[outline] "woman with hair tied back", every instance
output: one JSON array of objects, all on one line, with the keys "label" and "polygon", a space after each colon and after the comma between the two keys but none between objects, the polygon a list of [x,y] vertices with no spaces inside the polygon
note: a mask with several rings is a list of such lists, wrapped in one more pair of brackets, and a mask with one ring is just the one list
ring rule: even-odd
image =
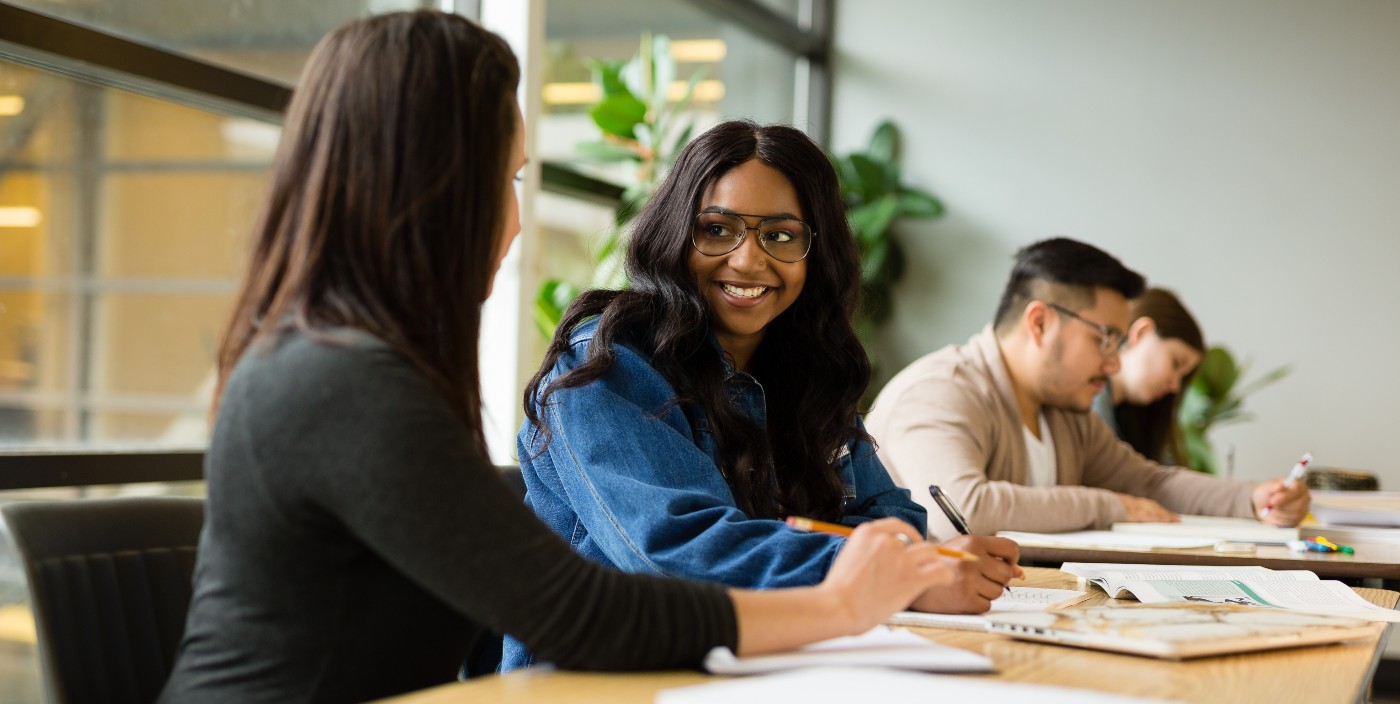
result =
[{"label": "woman with hair tied back", "polygon": [[[818,584],[849,546],[839,536],[802,532],[783,523],[786,517],[805,517],[851,525],[889,517],[900,519],[911,540],[924,540],[926,513],[886,473],[856,411],[870,378],[870,363],[850,324],[858,299],[859,263],[833,168],[821,149],[797,129],[732,120],[713,127],[686,146],[650,201],[634,221],[624,258],[630,289],[586,291],[569,307],[525,396],[527,419],[518,436],[518,452],[527,488],[527,503],[580,553],[599,563],[631,572],[679,576],[753,589]],[[982,613],[1017,572],[1015,543],[1001,538],[961,536],[949,544],[985,559],[941,562],[937,582],[915,601],[912,608],[951,613]],[[520,643],[507,640],[503,669],[524,666],[533,660]]]},{"label": "woman with hair tied back", "polygon": [[1182,396],[1204,357],[1205,345],[1201,329],[1190,313],[1172,292],[1159,288],[1152,288],[1130,302],[1130,323],[1121,357],[1121,367],[1095,399],[1093,409],[1114,429],[1118,436],[1144,456],[1159,463],[1174,464],[1186,460],[1176,419]]},{"label": "woman with hair tied back", "polygon": [[820,585],[762,593],[608,570],[581,558],[537,520],[493,471],[483,439],[477,359],[481,309],[501,260],[520,228],[512,180],[524,163],[522,127],[514,97],[520,70],[503,40],[456,15],[422,11],[372,17],[336,29],[317,46],[291,102],[266,201],[254,234],[253,254],[220,353],[214,431],[206,458],[207,508],[187,629],[161,701],[361,701],[451,682],[463,661],[497,633],[511,634],[564,667],[607,670],[694,667],[717,645],[753,654],[864,631],[905,606],[940,578],[942,561],[932,545],[906,546],[894,519],[861,527]]}]

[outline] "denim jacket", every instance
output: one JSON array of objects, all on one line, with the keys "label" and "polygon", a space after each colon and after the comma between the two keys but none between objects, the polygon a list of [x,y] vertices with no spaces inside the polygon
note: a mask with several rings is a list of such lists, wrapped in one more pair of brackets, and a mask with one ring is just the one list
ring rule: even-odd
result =
[{"label": "denim jacket", "polygon": [[[641,352],[624,345],[615,345],[616,361],[603,378],[579,388],[555,390],[545,408],[535,407],[553,435],[545,451],[540,453],[541,436],[528,419],[518,434],[518,451],[527,488],[526,501],[543,521],[587,558],[621,570],[716,582],[740,588],[775,588],[813,585],[823,580],[844,538],[790,529],[783,521],[751,518],[738,508],[730,488],[718,468],[719,453],[702,410],[676,403],[676,391]],[[855,441],[842,448],[839,472],[846,489],[841,522],[850,525],[888,516],[902,519],[924,534],[927,514],[906,489],[896,487],[868,442]],[[731,400],[756,422],[766,423],[765,391],[751,375],[727,367],[726,386]],[[561,356],[545,383],[586,362],[597,320],[582,323],[570,337],[570,350]],[[517,643],[506,642],[504,670],[525,664]]]}]

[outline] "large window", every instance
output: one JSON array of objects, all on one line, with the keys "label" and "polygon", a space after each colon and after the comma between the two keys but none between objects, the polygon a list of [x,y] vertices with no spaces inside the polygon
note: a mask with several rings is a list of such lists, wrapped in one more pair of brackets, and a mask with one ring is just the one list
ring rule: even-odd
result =
[{"label": "large window", "polygon": [[214,351],[240,264],[246,234],[264,187],[266,167],[279,132],[275,125],[212,113],[47,73],[11,63],[0,63],[0,92],[15,108],[0,120],[0,348],[0,442],[45,446],[81,443],[201,444]]},{"label": "large window", "polygon": [[[278,138],[278,105],[258,104],[228,90],[233,83],[285,93],[317,40],[330,28],[362,14],[424,5],[412,0],[352,0],[276,3],[95,0],[81,3],[31,0],[0,4],[13,35],[0,35],[0,392],[0,445],[25,448],[111,446],[202,446],[216,349],[246,250],[246,238],[262,197],[269,162]],[[16,27],[45,20],[43,33]],[[51,13],[62,21],[27,13],[28,9]],[[39,35],[61,37],[44,43]]]}]

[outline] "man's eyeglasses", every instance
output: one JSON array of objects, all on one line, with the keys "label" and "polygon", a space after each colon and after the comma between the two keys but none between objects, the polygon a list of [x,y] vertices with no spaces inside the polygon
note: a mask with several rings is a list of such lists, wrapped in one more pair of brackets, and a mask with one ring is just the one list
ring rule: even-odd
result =
[{"label": "man's eyeglasses", "polygon": [[[710,256],[722,256],[735,250],[749,231],[757,232],[759,245],[773,258],[786,263],[794,263],[806,258],[816,234],[804,221],[786,217],[772,217],[707,210],[697,214],[692,235],[693,246],[701,253]],[[756,227],[749,227],[744,218],[761,218]]]},{"label": "man's eyeglasses", "polygon": [[1100,334],[1100,351],[1105,356],[1110,356],[1119,353],[1127,342],[1126,334],[1111,327],[1094,322],[1060,305],[1046,301],[1046,305],[1060,313],[1075,319],[1095,329]]}]

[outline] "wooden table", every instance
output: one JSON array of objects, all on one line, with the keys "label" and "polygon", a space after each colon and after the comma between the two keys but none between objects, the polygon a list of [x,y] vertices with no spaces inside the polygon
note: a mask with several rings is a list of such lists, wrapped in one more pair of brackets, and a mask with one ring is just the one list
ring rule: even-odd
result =
[{"label": "wooden table", "polygon": [[1209,548],[1141,551],[1075,547],[1042,547],[1023,545],[1019,548],[1022,563],[1038,563],[1091,562],[1239,566],[1257,565],[1277,570],[1302,569],[1313,571],[1323,578],[1400,580],[1400,545],[1376,543],[1351,543],[1356,552],[1352,555],[1337,553],[1295,553],[1280,545],[1259,545],[1254,554],[1220,554]]},{"label": "wooden table", "polygon": [[[989,675],[963,675],[1009,681],[1086,688],[1128,695],[1198,702],[1348,704],[1365,700],[1384,640],[1387,624],[1375,623],[1373,637],[1350,643],[1174,662],[1019,641],[988,633],[918,628],[912,630],[941,643],[980,653],[994,660],[997,672]],[[465,702],[527,704],[564,701],[591,704],[650,703],[659,689],[717,680],[693,671],[627,674],[525,671],[436,687],[393,700],[402,704],[441,704]],[[1028,568],[1026,577],[1015,585],[1083,589],[1077,578],[1053,569]],[[1373,603],[1393,609],[1400,594],[1391,591],[1359,588],[1357,592]],[[1109,597],[1097,590],[1085,604],[1102,603]]]}]

